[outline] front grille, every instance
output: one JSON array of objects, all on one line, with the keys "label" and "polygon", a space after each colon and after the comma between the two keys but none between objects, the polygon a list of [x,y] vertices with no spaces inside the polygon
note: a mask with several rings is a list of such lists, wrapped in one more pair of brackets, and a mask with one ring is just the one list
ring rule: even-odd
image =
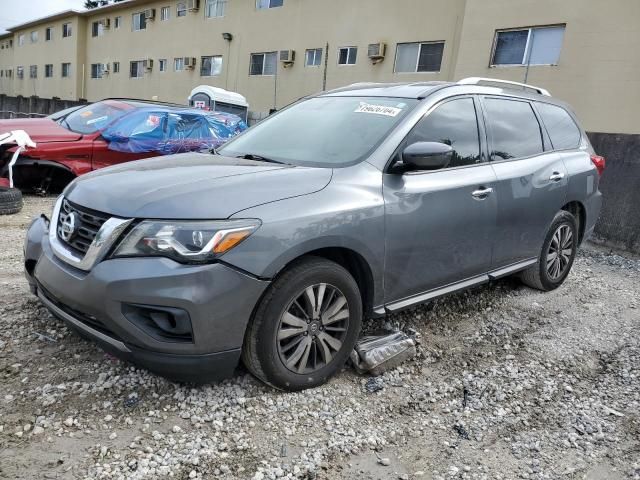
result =
[{"label": "front grille", "polygon": [[[80,207],[64,199],[61,207],[57,224],[57,234],[59,239],[74,250],[82,254],[86,253],[98,232],[104,223],[108,220],[109,215]],[[67,222],[69,215],[73,215],[72,222]],[[73,227],[70,235],[68,230],[70,225]],[[67,231],[65,233],[65,221],[67,223],[66,227]]]}]

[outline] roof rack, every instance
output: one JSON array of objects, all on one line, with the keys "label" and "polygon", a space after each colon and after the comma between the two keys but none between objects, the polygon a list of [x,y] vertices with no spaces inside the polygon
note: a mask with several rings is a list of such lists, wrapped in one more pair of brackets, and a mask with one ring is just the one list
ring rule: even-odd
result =
[{"label": "roof rack", "polygon": [[490,84],[504,84],[507,88],[512,87],[518,87],[522,89],[527,89],[532,90],[540,95],[551,96],[548,90],[533,85],[522,83],[498,79],[491,78],[475,77],[469,77],[459,80],[457,83],[461,85],[477,85],[489,83]]}]

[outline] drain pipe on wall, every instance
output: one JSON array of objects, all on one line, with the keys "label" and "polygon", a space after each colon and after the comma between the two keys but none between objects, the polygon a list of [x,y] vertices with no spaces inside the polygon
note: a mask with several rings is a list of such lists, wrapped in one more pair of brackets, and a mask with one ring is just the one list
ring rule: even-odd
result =
[{"label": "drain pipe on wall", "polygon": [[83,62],[82,67],[82,73],[81,92],[82,94],[80,98],[86,98],[85,95],[85,65]]},{"label": "drain pipe on wall", "polygon": [[328,58],[329,54],[329,44],[327,41],[325,48],[324,65],[323,78],[322,91],[326,91],[327,77]]}]

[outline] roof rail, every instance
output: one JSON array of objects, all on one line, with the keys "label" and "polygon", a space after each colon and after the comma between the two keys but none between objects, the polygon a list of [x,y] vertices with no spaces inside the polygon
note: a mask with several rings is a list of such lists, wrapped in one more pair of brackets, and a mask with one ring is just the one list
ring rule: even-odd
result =
[{"label": "roof rail", "polygon": [[463,85],[479,85],[484,83],[503,84],[508,88],[511,86],[519,87],[522,89],[527,89],[532,90],[541,95],[551,96],[548,90],[533,85],[499,79],[478,77],[470,77],[459,80],[457,83]]}]

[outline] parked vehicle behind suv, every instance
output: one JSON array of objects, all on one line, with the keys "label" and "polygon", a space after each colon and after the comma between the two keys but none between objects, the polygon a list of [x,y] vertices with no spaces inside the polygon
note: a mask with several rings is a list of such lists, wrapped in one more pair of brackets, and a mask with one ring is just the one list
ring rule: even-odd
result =
[{"label": "parked vehicle behind suv", "polygon": [[455,83],[359,84],[304,99],[261,122],[223,146],[216,155],[191,153],[106,168],[73,181],[56,203],[50,222],[39,217],[30,227],[25,246],[25,270],[32,289],[53,314],[112,353],[173,379],[204,382],[230,375],[240,359],[258,378],[279,389],[297,390],[320,385],[343,366],[358,337],[363,318],[380,316],[422,303],[448,293],[516,273],[531,287],[549,291],[561,285],[569,273],[579,244],[591,233],[602,203],[598,184],[605,160],[595,154],[571,111],[540,88],[500,82],[488,87],[480,78]]},{"label": "parked vehicle behind suv", "polygon": [[[58,193],[74,178],[97,169],[134,160],[165,155],[217,148],[230,138],[247,128],[245,122],[235,114],[197,109],[179,105],[128,99],[108,99],[78,107],[73,107],[45,118],[29,118],[0,120],[0,133],[21,130],[26,131],[36,146],[22,151],[13,167],[13,177],[17,188],[32,189],[44,193],[50,192]],[[6,145],[0,148],[0,185],[9,175],[10,161],[17,146]]]}]

